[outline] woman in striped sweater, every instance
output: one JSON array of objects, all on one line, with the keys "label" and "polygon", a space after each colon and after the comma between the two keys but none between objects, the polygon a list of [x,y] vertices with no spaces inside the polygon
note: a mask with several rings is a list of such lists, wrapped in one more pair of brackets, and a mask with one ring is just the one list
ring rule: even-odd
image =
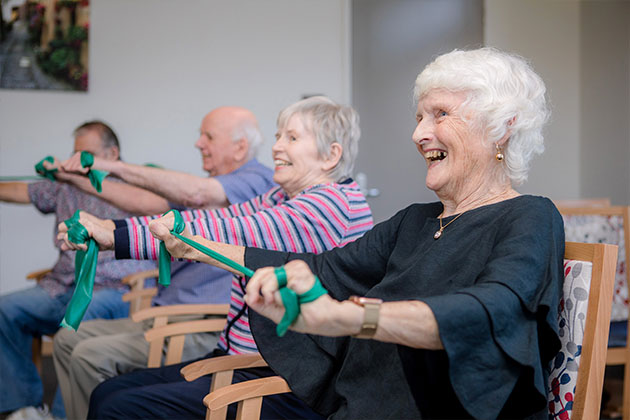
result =
[{"label": "woman in striped sweater", "polygon": [[[318,253],[355,240],[372,227],[371,211],[357,184],[349,178],[358,149],[359,130],[357,113],[351,108],[338,105],[325,97],[314,97],[294,103],[280,113],[275,143],[272,149],[275,167],[274,180],[280,186],[248,202],[210,211],[198,210],[181,212],[187,227],[185,234],[200,242],[215,241],[232,245],[261,247],[278,251]],[[92,395],[88,418],[172,418],[203,417],[205,409],[201,400],[208,390],[210,378],[203,378],[191,383],[184,382],[178,374],[183,364],[163,368],[142,370],[108,380],[97,387]],[[115,249],[117,258],[157,259],[158,243],[148,230],[148,224],[154,217],[133,218],[115,222],[116,229],[112,232],[110,223],[103,223],[82,214],[82,222],[102,248]],[[243,299],[245,283],[241,277],[233,277],[230,310],[227,323],[217,349],[207,356],[258,352],[250,331],[246,307]],[[274,417],[302,418],[316,416],[293,395],[267,398],[262,411]],[[269,368],[236,373],[234,382],[274,374]]]}]

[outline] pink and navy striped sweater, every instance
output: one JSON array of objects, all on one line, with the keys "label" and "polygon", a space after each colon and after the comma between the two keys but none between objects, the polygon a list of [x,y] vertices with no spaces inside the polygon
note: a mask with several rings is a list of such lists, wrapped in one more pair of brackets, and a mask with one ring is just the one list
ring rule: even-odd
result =
[{"label": "pink and navy striped sweater", "polygon": [[[291,199],[277,186],[266,193],[246,202],[215,210],[201,210],[183,211],[182,215],[191,233],[215,241],[244,246],[299,253],[319,253],[355,240],[372,228],[373,222],[371,212],[365,198],[354,181],[350,180],[343,183],[322,184],[310,187]],[[235,276],[232,281],[230,310],[227,322],[218,346],[231,354],[258,352],[250,331],[247,312],[244,308],[244,280]],[[116,230],[116,254],[118,258],[147,259],[157,259],[159,243],[149,232],[147,223],[155,217],[125,218],[126,228]]]}]

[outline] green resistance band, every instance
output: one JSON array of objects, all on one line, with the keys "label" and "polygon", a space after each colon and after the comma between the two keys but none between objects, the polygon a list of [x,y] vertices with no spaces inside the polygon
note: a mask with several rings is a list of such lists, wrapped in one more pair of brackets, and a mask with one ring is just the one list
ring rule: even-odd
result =
[{"label": "green resistance band", "polygon": [[4,176],[0,177],[0,181],[14,181],[37,180],[41,180],[43,176],[51,181],[56,181],[55,174],[58,170],[57,168],[53,169],[48,169],[43,166],[44,162],[54,163],[54,158],[51,156],[47,156],[34,165],[35,171],[41,176]]},{"label": "green resistance band", "polygon": [[102,190],[102,182],[108,174],[108,172],[100,170],[90,169],[94,162],[94,157],[91,153],[86,151],[82,151],[80,159],[82,167],[85,168],[89,168],[87,175],[92,185],[99,194]]},{"label": "green resistance band", "polygon": [[[327,293],[326,289],[322,285],[318,277],[315,275],[315,283],[309,291],[299,295],[287,287],[286,274],[284,267],[277,267],[275,270],[279,285],[279,290],[285,309],[285,313],[281,321],[276,328],[277,335],[281,337],[285,334],[291,324],[296,320],[300,313],[300,304],[307,303],[312,301]],[[173,209],[166,213],[172,212],[175,219],[173,228],[170,233],[183,242],[190,246],[250,278],[254,275],[254,271],[241,265],[217,252],[181,235],[185,228],[184,222],[180,212]],[[163,241],[160,243],[159,260],[159,283],[166,285],[170,284],[170,268],[171,256],[166,247]]]},{"label": "green resistance band", "polygon": [[14,181],[37,180],[41,180],[43,176],[53,182],[56,181],[55,174],[58,170],[57,168],[53,169],[48,169],[43,166],[44,162],[54,163],[54,158],[51,156],[47,156],[34,165],[35,171],[41,176],[4,176],[0,177],[0,181],[4,182],[7,181]]},{"label": "green resistance band", "polygon": [[0,176],[0,182],[24,181],[28,181],[31,180],[35,181],[38,180],[42,180],[42,176]]},{"label": "green resistance band", "polygon": [[[173,209],[163,214],[165,215],[172,211],[174,218],[174,226],[170,233],[188,245],[224,264],[248,277],[253,276],[254,271],[237,263],[230,259],[188,238],[181,235],[185,228],[185,224],[179,211]],[[160,243],[158,259],[159,277],[159,283],[165,286],[170,285],[170,274],[171,256],[162,240]]]},{"label": "green resistance band", "polygon": [[48,169],[43,166],[44,162],[54,163],[54,158],[51,156],[47,156],[35,165],[35,170],[37,173],[54,182],[56,180],[54,174],[59,170],[56,168],[52,169]]},{"label": "green resistance band", "polygon": [[96,271],[99,250],[96,241],[90,238],[88,232],[83,225],[79,222],[80,210],[77,210],[72,217],[64,222],[68,228],[68,240],[77,244],[83,244],[87,242],[88,246],[88,251],[77,251],[75,259],[75,290],[66,309],[66,313],[60,325],[71,330],[76,331],[83,317],[92,298],[93,288]]},{"label": "green resistance band", "polygon": [[[54,158],[51,156],[47,156],[35,165],[35,171],[41,176],[6,176],[0,177],[0,182],[35,180],[40,180],[43,176],[53,182],[56,181],[55,173],[59,170],[56,168],[51,170],[44,167],[43,163],[45,162],[54,163]],[[85,168],[90,168],[87,175],[92,185],[99,194],[102,190],[102,181],[109,173],[105,171],[90,169],[94,162],[94,157],[90,152],[82,151],[81,154],[81,165]]]},{"label": "green resistance band", "polygon": [[303,294],[298,294],[286,286],[287,283],[285,267],[276,267],[274,271],[278,282],[279,290],[285,309],[283,317],[276,327],[276,334],[281,337],[284,336],[289,327],[298,317],[300,313],[300,305],[306,303],[313,301],[325,294],[327,294],[327,290],[323,286],[317,276],[315,276],[315,282],[312,288]]},{"label": "green resistance band", "polygon": [[51,156],[46,156],[34,166],[35,170],[40,176],[0,176],[0,182],[18,181],[37,180],[41,180],[42,178],[46,178],[53,182],[56,181],[55,174],[59,169],[48,169],[43,166],[44,162],[54,163],[54,158]]}]

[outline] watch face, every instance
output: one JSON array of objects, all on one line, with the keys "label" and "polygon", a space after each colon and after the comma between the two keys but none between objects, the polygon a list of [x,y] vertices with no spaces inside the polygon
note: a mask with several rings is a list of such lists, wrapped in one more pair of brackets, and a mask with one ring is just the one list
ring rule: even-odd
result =
[{"label": "watch face", "polygon": [[363,306],[367,304],[379,304],[383,303],[382,299],[365,297],[361,297],[354,295],[347,299],[356,304]]},{"label": "watch face", "polygon": [[359,301],[362,305],[369,304],[380,304],[383,302],[382,299],[375,298],[361,297],[360,296]]}]

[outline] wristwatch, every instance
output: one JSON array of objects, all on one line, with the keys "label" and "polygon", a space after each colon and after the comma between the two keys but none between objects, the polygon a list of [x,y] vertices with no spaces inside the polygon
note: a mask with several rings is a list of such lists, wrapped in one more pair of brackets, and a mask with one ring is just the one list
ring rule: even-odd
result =
[{"label": "wristwatch", "polygon": [[349,301],[350,301],[364,308],[364,317],[360,332],[352,337],[366,339],[370,339],[375,335],[378,325],[380,306],[383,302],[382,299],[354,296],[355,295],[349,297]]}]

